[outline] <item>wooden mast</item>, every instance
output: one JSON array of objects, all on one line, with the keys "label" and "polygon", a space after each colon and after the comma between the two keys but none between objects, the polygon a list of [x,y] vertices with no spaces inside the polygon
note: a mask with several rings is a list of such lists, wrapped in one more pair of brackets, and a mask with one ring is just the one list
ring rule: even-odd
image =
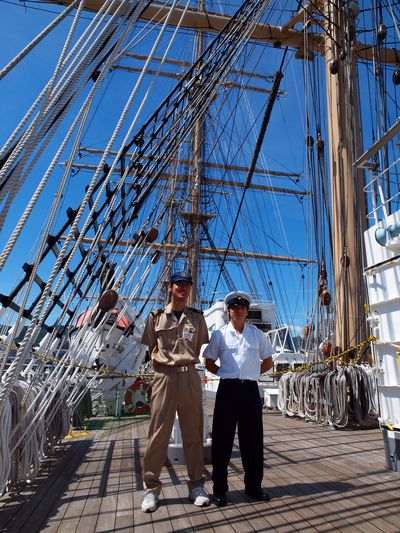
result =
[{"label": "wooden mast", "polygon": [[352,42],[348,37],[353,35],[354,21],[344,9],[339,0],[326,2],[325,10],[327,23],[325,43],[326,71],[326,83],[328,106],[329,154],[332,208],[333,256],[335,295],[335,323],[334,344],[343,350],[365,338],[364,329],[360,326],[363,322],[364,311],[363,307],[365,290],[360,265],[362,261],[362,235],[366,227],[365,203],[363,196],[364,174],[353,167],[353,162],[362,152],[358,106],[358,96],[356,82],[356,66]]},{"label": "wooden mast", "polygon": [[[200,236],[199,231],[201,216],[200,210],[201,200],[201,181],[203,170],[202,164],[204,147],[203,143],[204,137],[204,127],[203,118],[198,118],[194,124],[193,133],[193,160],[191,178],[191,212],[189,216],[190,232],[190,250],[189,259],[190,269],[193,281],[190,295],[188,301],[189,305],[195,306],[198,292],[198,277]],[[195,40],[196,60],[202,55],[204,48],[204,35],[202,31],[198,30],[195,35]],[[205,6],[203,0],[199,0],[199,10],[203,11]]]},{"label": "wooden mast", "polygon": [[[326,83],[328,106],[329,147],[334,245],[333,260],[335,267],[335,308],[336,320],[335,343],[343,348],[356,343],[357,339],[364,338],[364,331],[360,327],[364,313],[364,284],[362,278],[362,270],[357,263],[362,260],[362,241],[360,237],[366,227],[365,207],[363,195],[364,172],[354,169],[352,164],[362,153],[360,134],[361,126],[358,121],[357,88],[355,84],[356,58],[373,60],[374,48],[356,43],[351,34],[354,29],[349,18],[349,3],[344,4],[338,0],[317,0],[308,4],[283,26],[256,24],[251,38],[257,41],[292,46],[298,50],[298,57],[312,58],[312,53],[325,53],[327,78]],[[187,9],[182,19],[182,8],[177,8],[170,20],[171,26],[182,20],[180,26],[206,32],[216,33],[224,27],[230,17],[204,11],[201,5],[199,10]],[[318,17],[310,17],[310,26],[318,19],[321,27],[320,9],[324,11],[326,19],[326,33],[308,32],[305,40],[303,30],[296,30],[295,25],[303,20],[305,15],[318,12]],[[171,7],[153,3],[140,15],[143,20],[161,21]],[[398,64],[398,55],[395,49],[384,49],[385,63]],[[102,0],[87,0],[85,8],[96,12],[102,4]],[[338,61],[338,71],[334,75],[331,69]],[[72,0],[61,0],[63,4],[69,5]],[[43,0],[52,3],[59,3],[60,0]]]}]

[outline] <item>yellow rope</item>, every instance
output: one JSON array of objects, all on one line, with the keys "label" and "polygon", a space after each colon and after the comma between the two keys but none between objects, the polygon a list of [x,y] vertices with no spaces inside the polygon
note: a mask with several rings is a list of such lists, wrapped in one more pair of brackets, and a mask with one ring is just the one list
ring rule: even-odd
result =
[{"label": "yellow rope", "polygon": [[362,351],[363,347],[367,344],[371,344],[378,339],[376,336],[371,336],[367,338],[367,340],[363,341],[356,345],[347,349],[339,354],[335,355],[329,357],[324,360],[310,363],[297,368],[298,369],[290,369],[278,372],[271,373],[267,374],[261,374],[264,376],[276,376],[291,372],[303,372],[308,370],[316,365],[323,364],[327,364],[332,361],[342,359],[345,355],[354,350],[358,349],[358,357],[351,363],[346,363],[342,360],[341,362],[346,365],[350,364],[354,365],[358,363],[362,355]]},{"label": "yellow rope", "polygon": [[105,369],[95,369],[91,367],[75,362],[69,361],[62,361],[56,358],[44,355],[44,354],[35,353],[34,356],[46,360],[54,362],[61,365],[70,366],[93,371],[99,374],[111,374],[118,377],[128,378],[131,377],[141,378],[144,379],[149,378],[150,374],[121,373],[112,371]]},{"label": "yellow rope", "polygon": [[89,433],[86,426],[84,426],[83,431],[79,433],[74,433],[71,427],[68,433],[64,438],[66,439],[70,439],[74,438],[88,435]]},{"label": "yellow rope", "polygon": [[[357,364],[361,357],[363,347],[367,344],[371,344],[378,339],[376,336],[369,336],[367,340],[363,341],[356,345],[345,350],[337,355],[333,355],[325,359],[325,360],[313,362],[294,369],[290,369],[266,374],[262,374],[262,376],[269,376],[269,377],[282,375],[291,372],[304,372],[316,365],[327,364],[334,360],[341,360],[342,363],[346,365],[350,364],[354,365]],[[62,361],[56,358],[37,353],[35,353],[34,356],[42,359],[66,366],[70,366],[93,371],[100,375],[112,374],[117,377],[128,378],[152,379],[153,374],[119,373],[104,369],[98,369],[96,370],[91,367],[76,362],[66,361]],[[345,363],[341,358],[354,350],[358,350],[358,356],[352,363]],[[211,378],[207,377],[207,381],[216,380],[220,378]],[[6,345],[3,341],[1,344]]]}]

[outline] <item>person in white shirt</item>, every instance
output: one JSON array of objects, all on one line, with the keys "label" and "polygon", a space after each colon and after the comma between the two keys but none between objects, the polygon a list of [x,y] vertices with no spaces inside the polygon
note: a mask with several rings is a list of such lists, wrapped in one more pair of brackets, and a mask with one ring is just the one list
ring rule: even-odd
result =
[{"label": "person in white shirt", "polygon": [[[232,451],[236,427],[238,428],[238,437],[244,473],[245,494],[258,501],[270,501],[270,496],[261,487],[263,475],[263,439],[262,404],[258,387],[258,378],[272,367],[272,356],[274,352],[271,344],[264,333],[256,327],[246,323],[251,299],[250,295],[242,291],[234,291],[225,296],[225,303],[230,319],[229,323],[213,333],[204,353],[206,369],[219,376],[220,380],[215,402],[212,432],[212,472],[214,500],[217,506],[227,505],[228,481],[228,467]],[[215,363],[219,359],[219,364]]]}]

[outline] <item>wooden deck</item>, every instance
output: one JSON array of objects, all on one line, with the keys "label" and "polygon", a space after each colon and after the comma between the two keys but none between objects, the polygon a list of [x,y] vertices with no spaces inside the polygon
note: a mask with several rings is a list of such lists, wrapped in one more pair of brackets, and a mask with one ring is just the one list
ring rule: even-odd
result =
[{"label": "wooden deck", "polygon": [[[253,503],[244,495],[241,463],[237,443],[234,448],[229,477],[230,489],[228,506],[219,510],[214,504],[207,508],[196,508],[187,498],[185,467],[180,465],[166,466],[162,475],[164,485],[161,505],[155,513],[145,514],[139,509],[143,488],[140,463],[146,442],[148,419],[96,420],[99,427],[85,436],[66,440],[45,463],[39,477],[33,484],[0,499],[0,531],[31,533],[38,531],[55,532],[153,532],[192,531],[249,532],[328,532],[333,531],[375,533],[400,533],[400,472],[387,471],[381,430],[337,431],[300,420],[282,417],[279,413],[264,413],[265,463],[264,487],[274,496],[270,503]],[[206,470],[206,488],[211,491],[210,466]]]}]

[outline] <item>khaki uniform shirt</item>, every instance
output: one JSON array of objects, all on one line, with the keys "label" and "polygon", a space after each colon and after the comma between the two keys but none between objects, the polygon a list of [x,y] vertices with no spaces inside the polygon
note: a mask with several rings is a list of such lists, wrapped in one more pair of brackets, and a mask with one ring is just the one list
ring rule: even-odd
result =
[{"label": "khaki uniform shirt", "polygon": [[180,366],[193,365],[199,362],[200,349],[202,345],[208,343],[209,338],[206,323],[202,313],[192,308],[185,307],[179,320],[179,322],[172,310],[172,304],[170,303],[161,311],[153,311],[149,316],[146,323],[141,342],[149,347],[149,353],[155,369],[157,369],[157,365]]}]

